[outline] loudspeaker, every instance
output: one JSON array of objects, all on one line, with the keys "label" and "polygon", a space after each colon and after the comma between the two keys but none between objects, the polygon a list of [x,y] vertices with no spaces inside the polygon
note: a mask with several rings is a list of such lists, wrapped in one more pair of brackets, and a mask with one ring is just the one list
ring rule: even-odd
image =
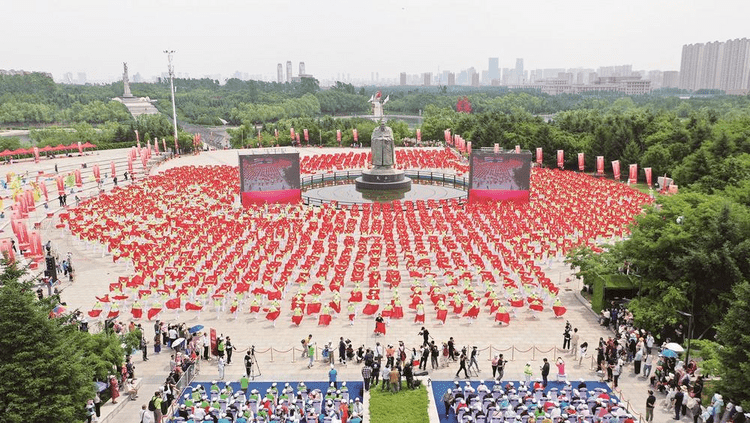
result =
[{"label": "loudspeaker", "polygon": [[52,278],[52,280],[57,280],[56,262],[54,256],[47,256],[46,259],[46,266],[45,275]]}]

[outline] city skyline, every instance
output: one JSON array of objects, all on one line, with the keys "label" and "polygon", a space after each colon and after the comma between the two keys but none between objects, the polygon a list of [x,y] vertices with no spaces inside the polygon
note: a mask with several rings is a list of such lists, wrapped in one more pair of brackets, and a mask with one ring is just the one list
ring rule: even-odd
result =
[{"label": "city skyline", "polygon": [[642,0],[611,4],[579,0],[564,3],[542,2],[539,7],[499,2],[458,2],[450,0],[383,2],[352,5],[342,0],[307,2],[293,0],[274,2],[245,2],[230,0],[211,2],[165,0],[157,1],[133,0],[118,4],[93,0],[73,0],[66,2],[31,0],[0,4],[0,13],[20,19],[8,19],[0,29],[0,35],[9,42],[0,44],[0,69],[19,69],[52,73],[57,81],[66,73],[85,73],[90,81],[115,81],[121,78],[121,62],[128,62],[134,75],[139,73],[146,79],[166,72],[167,62],[163,49],[175,49],[175,72],[197,78],[209,75],[233,76],[237,72],[276,81],[277,63],[305,61],[307,72],[322,80],[336,79],[337,74],[350,75],[347,79],[368,80],[372,74],[398,82],[401,71],[410,74],[448,70],[455,73],[473,67],[481,71],[487,67],[487,57],[498,58],[500,68],[514,68],[516,58],[524,58],[526,69],[565,68],[595,68],[628,63],[636,70],[679,70],[683,45],[747,37],[744,17],[750,9],[748,4],[724,0],[709,4],[669,1],[655,3]]}]

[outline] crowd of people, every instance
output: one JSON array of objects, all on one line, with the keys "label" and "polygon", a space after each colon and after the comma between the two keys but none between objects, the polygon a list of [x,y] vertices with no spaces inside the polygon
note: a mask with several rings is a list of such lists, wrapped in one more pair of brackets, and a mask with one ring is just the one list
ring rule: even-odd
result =
[{"label": "crowd of people", "polygon": [[364,407],[359,397],[351,398],[346,382],[341,383],[331,382],[325,391],[308,388],[304,382],[300,382],[293,388],[288,382],[281,388],[275,382],[263,393],[250,388],[247,376],[243,376],[239,382],[239,390],[235,391],[231,384],[213,380],[208,390],[202,385],[188,388],[176,414],[175,421],[190,423],[209,421],[217,423],[241,423],[261,421],[278,423],[321,422],[325,421],[333,423],[345,422],[352,423],[361,423],[364,412]]}]

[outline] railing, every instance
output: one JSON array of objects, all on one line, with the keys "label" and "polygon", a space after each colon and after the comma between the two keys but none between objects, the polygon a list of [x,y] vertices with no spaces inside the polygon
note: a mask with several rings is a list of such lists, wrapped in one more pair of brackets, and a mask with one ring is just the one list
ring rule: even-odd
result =
[{"label": "railing", "polygon": [[200,360],[187,368],[177,382],[173,395],[175,399],[171,405],[170,405],[168,413],[166,415],[171,421],[171,417],[175,415],[177,408],[186,388],[190,385],[199,371],[199,366]]},{"label": "railing", "polygon": [[[319,188],[329,186],[353,184],[354,180],[362,175],[362,170],[353,170],[349,171],[341,171],[337,172],[308,175],[301,178],[301,187],[303,191],[302,200],[305,205],[322,205],[330,202],[304,195],[304,191],[307,189]],[[405,175],[412,179],[413,183],[420,184],[447,186],[464,191],[468,191],[469,181],[467,177],[460,177],[454,174],[446,174],[441,172],[437,172],[416,170],[405,170]],[[336,205],[352,205],[357,203],[353,202],[337,201]],[[462,197],[457,200],[462,204],[466,202],[466,197]]]}]

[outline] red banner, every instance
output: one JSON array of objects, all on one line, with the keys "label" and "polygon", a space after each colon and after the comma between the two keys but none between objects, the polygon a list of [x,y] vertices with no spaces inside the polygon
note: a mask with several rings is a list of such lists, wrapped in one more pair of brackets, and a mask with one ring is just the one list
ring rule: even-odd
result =
[{"label": "red banner", "polygon": [[40,161],[39,152],[39,148],[35,146],[34,148],[33,146],[33,152],[35,160],[36,164],[37,163]]},{"label": "red banner", "polygon": [[277,141],[278,141],[279,133],[278,134],[278,129],[274,129],[274,136],[276,140]]},{"label": "red banner", "polygon": [[416,129],[416,135],[417,141],[421,142],[421,129]]},{"label": "red banner", "polygon": [[341,130],[337,130],[336,135],[337,142],[341,143],[342,139]]},{"label": "red banner", "polygon": [[499,153],[499,145],[500,144],[496,143],[494,145],[494,153],[497,154]]},{"label": "red banner", "polygon": [[210,342],[212,355],[218,356],[218,345],[216,331],[213,327],[210,330]]},{"label": "red banner", "polygon": [[602,156],[597,156],[596,158],[597,172],[598,175],[604,175],[604,157]]},{"label": "red banner", "polygon": [[358,142],[358,132],[356,128],[352,130],[354,142]]},{"label": "red banner", "polygon": [[611,162],[614,176],[614,179],[619,181],[621,176],[620,171],[620,164],[619,160],[616,160]]},{"label": "red banner", "polygon": [[450,129],[445,129],[444,132],[444,136],[446,143],[451,143],[451,138],[452,140]]},{"label": "red banner", "polygon": [[162,140],[163,151],[166,153],[167,151],[166,142],[164,137]]},{"label": "red banner", "polygon": [[292,128],[294,127],[290,128],[290,137],[293,141],[294,140],[296,139],[295,134],[294,128]]},{"label": "red banner", "polygon": [[541,147],[537,147],[539,148],[536,148],[536,161],[540,166],[542,165],[543,157],[543,151]]},{"label": "red banner", "polygon": [[557,164],[558,168],[563,169],[564,169],[564,150],[557,150]]},{"label": "red banner", "polygon": [[56,180],[58,191],[58,193],[61,197],[64,193],[64,189],[65,191],[64,184],[64,180],[62,175],[58,175],[56,178]]},{"label": "red banner", "polygon": [[137,142],[137,147],[139,151],[140,149],[140,140],[138,130],[136,130],[134,131],[136,136]]},{"label": "red banner", "polygon": [[100,169],[97,163],[93,167],[93,174],[96,181],[98,184],[101,180],[100,173]]},{"label": "red banner", "polygon": [[644,168],[644,170],[646,178],[646,182],[649,188],[652,188],[652,168],[648,167],[649,168]]},{"label": "red banner", "polygon": [[49,201],[48,198],[48,192],[46,184],[44,181],[41,181],[40,186],[42,192],[45,198],[45,201]]},{"label": "red banner", "polygon": [[629,167],[629,175],[628,182],[631,184],[636,184],[637,182],[638,165],[636,164],[630,164]]},{"label": "red banner", "polygon": [[303,129],[304,137],[305,141],[309,143],[309,134],[308,129]]},{"label": "red banner", "polygon": [[472,144],[470,140],[468,143],[467,141],[467,153],[471,154],[471,146]]},{"label": "red banner", "polygon": [[81,187],[82,185],[82,178],[80,169],[76,169],[74,173],[75,177],[75,183],[77,187]]},{"label": "red banner", "polygon": [[578,163],[579,171],[583,172],[585,169],[585,158],[584,153],[578,153]]}]

